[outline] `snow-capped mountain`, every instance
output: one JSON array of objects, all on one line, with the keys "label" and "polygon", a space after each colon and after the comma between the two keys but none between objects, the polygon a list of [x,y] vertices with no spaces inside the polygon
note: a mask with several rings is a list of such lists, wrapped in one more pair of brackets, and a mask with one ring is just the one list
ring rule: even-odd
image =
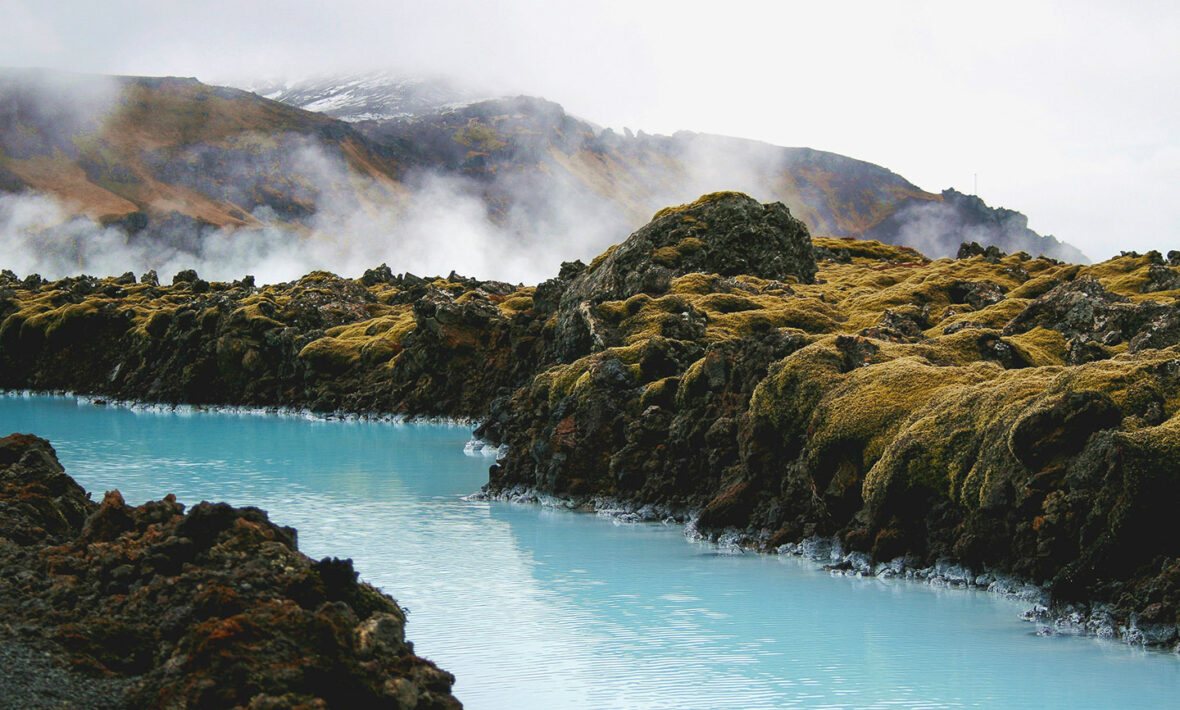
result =
[{"label": "snow-capped mountain", "polygon": [[285,81],[264,81],[240,87],[269,99],[350,122],[391,119],[430,113],[449,106],[465,104],[485,96],[447,80],[407,76],[387,71],[362,74],[324,77]]}]

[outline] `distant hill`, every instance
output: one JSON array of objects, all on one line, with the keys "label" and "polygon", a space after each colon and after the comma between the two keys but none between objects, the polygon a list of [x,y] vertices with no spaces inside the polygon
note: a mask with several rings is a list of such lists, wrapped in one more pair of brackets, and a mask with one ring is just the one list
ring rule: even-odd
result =
[{"label": "distant hill", "polygon": [[308,151],[314,150],[336,162],[343,175],[360,175],[392,188],[403,171],[395,155],[367,141],[346,123],[264,99],[242,90],[205,85],[192,78],[106,77],[12,70],[0,73],[0,179],[7,192],[30,189],[58,196],[82,213],[105,223],[120,221],[133,232],[158,220],[184,218],[214,226],[250,226],[260,222],[254,214],[262,207],[289,223],[314,213],[326,191],[336,197],[356,191],[345,181],[308,181]]},{"label": "distant hill", "polygon": [[[132,268],[169,268],[190,258],[197,263],[249,268],[253,260],[272,263],[281,251],[294,273],[316,267],[353,270],[385,260],[415,269],[438,247],[472,253],[469,269],[494,268],[499,258],[513,260],[507,271],[486,276],[521,278],[571,258],[589,258],[648,220],[657,209],[718,190],[742,190],[763,201],[782,201],[818,236],[857,237],[913,246],[933,257],[951,256],[963,240],[1083,262],[1081,251],[1028,229],[1026,217],[953,191],[929,193],[883,167],[832,153],[687,132],[661,136],[601,129],[540,98],[522,97],[463,102],[464,93],[437,84],[375,79],[270,88],[278,102],[242,90],[205,85],[194,79],[74,75],[38,70],[0,70],[0,193],[53,196],[58,211],[35,219],[0,196],[0,237],[8,244],[37,243],[28,265],[62,273],[111,263],[111,246],[135,248],[120,257]],[[351,122],[289,105],[284,101],[349,117]],[[99,239],[79,219],[105,230]]]}]

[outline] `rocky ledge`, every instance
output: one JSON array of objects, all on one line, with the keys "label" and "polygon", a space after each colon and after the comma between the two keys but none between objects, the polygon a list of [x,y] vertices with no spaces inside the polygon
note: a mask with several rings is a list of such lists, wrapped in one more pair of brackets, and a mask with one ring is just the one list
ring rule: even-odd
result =
[{"label": "rocky ledge", "polygon": [[108,492],[99,505],[63,471],[49,443],[34,436],[16,434],[0,439],[0,689],[0,706],[30,708],[455,708],[462,707],[450,692],[454,677],[416,655],[404,635],[405,615],[394,600],[358,580],[350,560],[326,559],[316,562],[297,551],[295,530],[273,524],[262,510],[201,502],[187,511],[171,496],[135,507],[127,506],[117,491]]},{"label": "rocky ledge", "polygon": [[702,535],[731,534],[768,552],[811,539],[836,539],[854,569],[961,567],[975,577],[1012,576],[1049,590],[1056,614],[1102,613],[1101,628],[1148,629],[1131,637],[1162,646],[1177,643],[1180,620],[1180,539],[1171,532],[1180,504],[1180,254],[1128,254],[1088,267],[968,243],[955,259],[930,260],[912,249],[867,241],[814,237],[780,204],[762,204],[740,193],[718,193],[657,213],[650,223],[588,264],[564,263],[556,277],[530,288],[457,277],[423,279],[380,267],[353,281],[319,271],[289,284],[205,283],[184,272],[164,287],[153,276],[56,281],[0,274],[0,388],[65,388],[126,398],[479,417],[479,436],[506,453],[490,470],[487,496],[533,495],[693,513]]}]

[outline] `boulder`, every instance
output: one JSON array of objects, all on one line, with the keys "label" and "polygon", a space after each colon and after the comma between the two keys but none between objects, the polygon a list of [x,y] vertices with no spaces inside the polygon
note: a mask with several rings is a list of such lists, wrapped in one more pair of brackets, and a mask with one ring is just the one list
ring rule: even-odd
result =
[{"label": "boulder", "polygon": [[696,272],[726,276],[746,275],[775,280],[796,280],[803,283],[813,283],[817,267],[808,229],[781,203],[762,204],[742,193],[725,192],[708,194],[690,204],[660,210],[650,223],[604,253],[574,279],[560,299],[556,338],[557,357],[565,362],[593,351],[593,305],[607,301],[622,300],[638,294],[659,295],[666,292],[674,278]]}]

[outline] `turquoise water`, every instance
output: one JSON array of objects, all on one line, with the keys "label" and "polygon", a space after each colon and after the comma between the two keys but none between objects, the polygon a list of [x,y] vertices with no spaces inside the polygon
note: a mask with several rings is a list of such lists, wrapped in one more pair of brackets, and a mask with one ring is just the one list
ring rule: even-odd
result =
[{"label": "turquoise water", "polygon": [[0,436],[17,430],[50,438],[68,472],[97,497],[115,487],[133,504],[174,491],[182,502],[217,500],[261,506],[280,524],[297,526],[301,550],[312,556],[353,556],[362,578],[386,590],[410,609],[408,633],[419,652],[457,675],[456,695],[471,709],[526,708],[1163,708],[1180,705],[1180,659],[1170,655],[1087,638],[1042,637],[1018,617],[1025,605],[980,592],[948,590],[902,581],[833,577],[806,561],[750,554],[729,554],[709,544],[688,542],[676,526],[620,524],[595,516],[522,505],[462,501],[486,480],[487,459],[461,453],[471,430],[457,426],[311,421],[300,418],[241,414],[151,412],[97,406],[71,398],[0,396]]}]

